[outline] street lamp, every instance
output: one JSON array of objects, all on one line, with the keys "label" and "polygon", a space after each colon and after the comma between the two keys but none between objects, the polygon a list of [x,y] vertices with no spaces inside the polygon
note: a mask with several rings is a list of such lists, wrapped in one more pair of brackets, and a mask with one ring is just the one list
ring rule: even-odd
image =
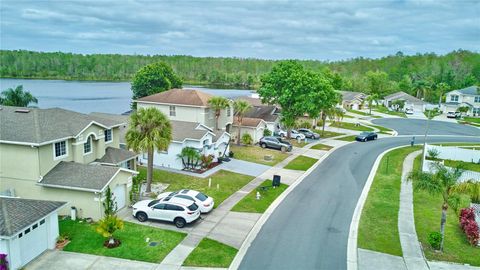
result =
[{"label": "street lamp", "polygon": [[423,166],[425,157],[426,143],[427,136],[429,127],[430,118],[431,110],[428,110],[428,113],[426,126],[424,138],[423,148],[422,153],[421,170],[423,170]]}]

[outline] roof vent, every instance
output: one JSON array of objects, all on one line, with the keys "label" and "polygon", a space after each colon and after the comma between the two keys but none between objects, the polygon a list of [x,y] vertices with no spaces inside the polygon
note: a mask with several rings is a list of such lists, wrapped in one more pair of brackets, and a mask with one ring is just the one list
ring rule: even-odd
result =
[{"label": "roof vent", "polygon": [[16,109],[15,112],[18,113],[28,113],[31,111],[28,109]]}]

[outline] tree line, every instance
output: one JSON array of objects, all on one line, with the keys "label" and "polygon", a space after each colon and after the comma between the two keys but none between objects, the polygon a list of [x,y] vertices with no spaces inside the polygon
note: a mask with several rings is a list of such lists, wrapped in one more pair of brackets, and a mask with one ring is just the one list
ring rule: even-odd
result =
[{"label": "tree line", "polygon": [[[281,61],[247,58],[197,57],[182,55],[171,56],[161,55],[79,54],[56,52],[37,52],[21,50],[0,50],[0,76],[4,78],[25,78],[83,80],[131,81],[135,72],[146,65],[157,62],[163,62],[171,66],[175,72],[185,83],[194,84],[208,84],[229,87],[259,88],[261,75],[270,72],[273,66]],[[433,53],[419,54],[409,56],[399,52],[397,54],[375,59],[361,57],[342,61],[330,62],[308,60],[298,61],[304,68],[317,72],[321,72],[327,68],[331,70],[337,81],[338,89],[351,91],[370,92],[372,81],[380,86],[379,91],[379,97],[397,91],[403,91],[428,101],[435,102],[439,100],[446,91],[466,87],[480,83],[480,53],[463,50],[458,50],[444,55],[437,55]]]}]

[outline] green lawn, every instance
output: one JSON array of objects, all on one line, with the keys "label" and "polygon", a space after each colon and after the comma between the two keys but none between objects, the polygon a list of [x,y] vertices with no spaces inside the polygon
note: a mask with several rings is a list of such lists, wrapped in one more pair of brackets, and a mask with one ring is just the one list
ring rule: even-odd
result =
[{"label": "green lawn", "polygon": [[362,125],[358,125],[358,127],[355,123],[343,122],[335,122],[330,124],[330,127],[334,127],[346,129],[358,131],[372,131],[374,130],[370,127],[369,127]]},{"label": "green lawn", "polygon": [[386,108],[387,107],[382,106],[378,106],[372,111],[374,111],[386,114],[398,116],[406,118],[406,116],[404,112],[391,111]]},{"label": "green lawn", "polygon": [[382,126],[370,124],[368,126],[375,128],[376,128],[381,132],[379,133],[390,134],[387,132],[392,132],[394,131],[390,129]]},{"label": "green lawn", "polygon": [[[122,243],[119,247],[111,249],[106,248],[102,245],[106,239],[96,232],[96,224],[91,225],[85,222],[81,223],[77,221],[65,220],[59,220],[60,234],[68,234],[72,241],[63,249],[67,251],[83,253],[134,260],[158,263],[162,261],[167,254],[183,240],[186,234],[178,232],[170,231],[142,225],[126,222],[123,230],[119,230],[114,233],[115,238],[119,239]],[[148,237],[152,241],[159,242],[157,246],[152,247],[147,244],[145,240]]]},{"label": "green lawn", "polygon": [[444,165],[447,166],[451,167],[455,167],[461,164],[463,167],[463,169],[467,170],[480,172],[480,164],[478,164],[470,162],[466,162],[454,160],[443,160],[445,161]]},{"label": "green lawn", "polygon": [[480,117],[464,117],[463,120],[469,122],[480,124]]},{"label": "green lawn", "polygon": [[[432,119],[437,116],[441,115],[441,112],[437,110],[426,110],[423,112],[424,114],[427,118]],[[428,117],[429,113],[430,111],[430,117]]]},{"label": "green lawn", "polygon": [[331,146],[323,144],[317,144],[313,146],[309,149],[321,150],[328,151],[334,147],[332,146]]},{"label": "green lawn", "polygon": [[309,143],[303,140],[299,143],[296,139],[291,139],[289,140],[288,140],[292,145],[293,146],[297,147],[302,148]]},{"label": "green lawn", "polygon": [[368,113],[356,110],[351,109],[347,109],[347,111],[352,113],[364,116],[370,116]]},{"label": "green lawn", "polygon": [[[445,229],[444,252],[442,253],[435,252],[428,243],[427,239],[429,234],[433,231],[440,231],[441,208],[443,201],[441,195],[432,195],[420,190],[414,190],[414,208],[415,224],[418,237],[423,247],[426,258],[430,260],[440,260],[461,263],[467,263],[474,266],[480,266],[480,249],[472,246],[469,244],[464,234],[459,227],[458,216],[450,207],[447,214],[447,221]],[[420,168],[420,156],[415,161],[415,168]]]},{"label": "green lawn", "polygon": [[315,130],[321,137],[322,138],[329,138],[338,136],[345,135],[344,133],[340,133],[329,131],[324,131],[322,136],[322,131],[321,126],[320,128]]},{"label": "green lawn", "polygon": [[357,135],[351,135],[349,136],[341,137],[336,139],[336,140],[349,141],[347,142],[355,141],[355,139]]},{"label": "green lawn", "polygon": [[[268,149],[264,149],[258,146],[242,146],[230,145],[230,149],[234,154],[234,158],[247,161],[268,165],[272,166],[282,161],[291,154],[281,152],[278,150]],[[272,161],[268,161],[264,160],[264,155],[270,155],[273,157]]]},{"label": "green lawn", "polygon": [[363,209],[359,226],[358,239],[358,246],[362,248],[390,254],[400,256],[402,256],[402,251],[400,243],[398,228],[398,221],[399,201],[401,181],[401,174],[405,157],[413,151],[421,149],[420,147],[406,147],[394,150],[386,154],[381,161],[373,182]]},{"label": "green lawn", "polygon": [[[275,199],[289,187],[285,184],[281,184],[280,187],[274,189],[270,188],[266,190],[258,190],[256,189],[251,192],[235,205],[232,209],[232,211],[241,212],[260,213],[264,213],[266,210]],[[272,186],[272,181],[270,180],[266,180],[259,186]],[[256,199],[256,195],[257,191],[261,193],[261,199],[259,200]]]},{"label": "green lawn", "polygon": [[305,171],[307,170],[314,164],[319,160],[317,159],[304,156],[298,156],[293,160],[288,163],[284,168],[286,169],[297,170],[301,170]]},{"label": "green lawn", "polygon": [[190,253],[185,261],[184,260],[183,266],[204,267],[211,267],[228,268],[236,255],[238,250],[232,247],[211,239],[207,238],[203,238],[197,247]]},{"label": "green lawn", "polygon": [[448,143],[435,143],[431,145],[449,146],[457,146],[462,147],[460,146],[476,147],[480,147],[480,144],[478,143],[470,142],[472,143],[466,142],[459,143],[457,142],[453,142]]},{"label": "green lawn", "polygon": [[[251,181],[254,177],[221,170],[209,177],[212,180],[210,189],[208,186],[208,178],[201,178],[155,169],[154,168],[153,181],[169,184],[167,191],[173,191],[183,189],[192,189],[203,192],[212,197],[215,201],[215,208],[219,205],[232,194],[237,191]],[[146,167],[138,167],[139,175],[142,180],[146,178]],[[219,189],[217,189],[217,184],[219,184]]]}]

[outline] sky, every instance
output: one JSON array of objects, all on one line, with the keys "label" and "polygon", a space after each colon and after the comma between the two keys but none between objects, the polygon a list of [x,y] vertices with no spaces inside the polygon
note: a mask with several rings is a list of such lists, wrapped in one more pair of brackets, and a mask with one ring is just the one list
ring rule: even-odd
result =
[{"label": "sky", "polygon": [[58,51],[88,54],[93,53],[146,54],[240,57],[271,59],[306,59],[332,61],[361,57],[376,58],[394,54],[398,51],[409,54],[433,52],[441,55],[460,48],[480,52],[480,0],[435,1],[429,0],[321,1],[180,1],[101,0],[93,1],[46,1],[0,0],[0,48],[9,50],[20,49],[38,51]]}]

